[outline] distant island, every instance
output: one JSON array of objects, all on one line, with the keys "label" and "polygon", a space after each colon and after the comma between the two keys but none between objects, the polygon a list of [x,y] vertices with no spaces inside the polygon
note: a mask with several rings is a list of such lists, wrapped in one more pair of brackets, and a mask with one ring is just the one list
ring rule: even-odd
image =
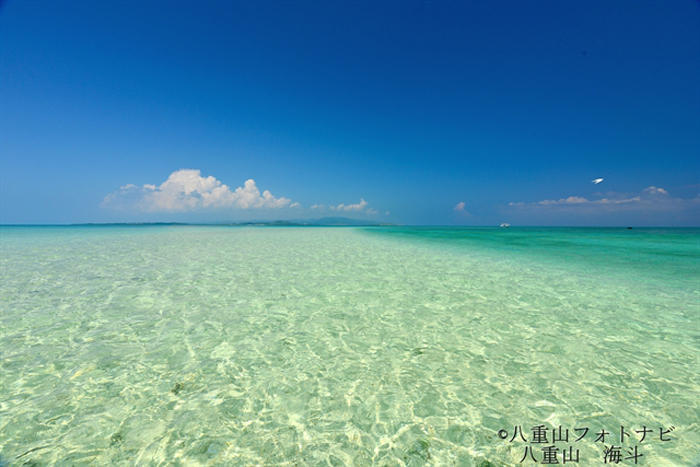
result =
[{"label": "distant island", "polygon": [[388,226],[396,224],[384,223],[363,219],[355,219],[343,217],[323,217],[325,218],[311,219],[283,220],[232,222],[223,221],[215,222],[188,223],[178,222],[136,222],[114,223],[90,223],[70,224],[75,226],[82,225],[108,226],[121,225],[143,225],[164,226],[187,225],[206,225],[229,226]]},{"label": "distant island", "polygon": [[229,222],[222,222],[212,223],[212,225],[250,226],[368,226],[391,225],[394,224],[381,223],[374,221],[363,219],[356,219],[341,217],[323,217],[325,218],[311,219],[283,220],[263,221]]}]

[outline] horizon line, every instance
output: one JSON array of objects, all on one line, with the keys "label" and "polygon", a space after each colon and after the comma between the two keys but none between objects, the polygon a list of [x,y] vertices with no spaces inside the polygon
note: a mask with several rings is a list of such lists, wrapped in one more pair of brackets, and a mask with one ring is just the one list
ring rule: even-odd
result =
[{"label": "horizon line", "polygon": [[503,227],[497,224],[470,225],[450,224],[410,224],[388,223],[341,223],[337,224],[307,223],[291,221],[254,221],[232,222],[169,222],[93,222],[71,223],[0,223],[0,227],[58,227],[103,226],[184,226],[245,227],[440,227],[463,228],[497,228],[503,230],[507,230],[511,228],[601,228],[622,229],[645,228],[688,229],[700,228],[700,225],[686,226],[656,225],[629,225],[625,224],[617,225],[541,225],[533,224],[511,225],[507,227]]}]

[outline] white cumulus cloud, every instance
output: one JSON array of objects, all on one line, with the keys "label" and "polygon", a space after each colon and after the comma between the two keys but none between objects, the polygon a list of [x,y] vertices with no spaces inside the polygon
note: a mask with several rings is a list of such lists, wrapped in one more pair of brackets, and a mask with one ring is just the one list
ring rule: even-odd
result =
[{"label": "white cumulus cloud", "polygon": [[456,215],[463,216],[471,216],[471,213],[467,211],[466,207],[466,203],[464,201],[460,201],[453,207],[453,211],[458,214]]},{"label": "white cumulus cloud", "polygon": [[361,213],[372,216],[380,214],[379,210],[373,207],[370,207],[368,202],[364,198],[360,198],[360,202],[350,204],[342,203],[336,205],[328,204],[330,205],[322,204],[314,204],[309,207],[313,210],[324,211],[330,210],[331,211],[351,213]]},{"label": "white cumulus cloud", "polygon": [[330,210],[343,211],[363,211],[368,204],[362,197],[359,203],[351,204],[347,204],[341,203],[336,206],[330,206]]},{"label": "white cumulus cloud", "polygon": [[161,211],[172,212],[180,212],[211,208],[233,208],[246,209],[295,207],[300,205],[284,197],[274,197],[268,189],[261,192],[253,179],[246,180],[243,185],[232,190],[226,185],[212,176],[202,176],[200,170],[194,169],[181,169],[171,173],[167,180],[157,186],[153,184],[146,184],[140,187],[133,184],[124,185],[118,190],[107,195],[102,202],[102,207],[129,208],[135,208],[142,211],[153,212]]}]

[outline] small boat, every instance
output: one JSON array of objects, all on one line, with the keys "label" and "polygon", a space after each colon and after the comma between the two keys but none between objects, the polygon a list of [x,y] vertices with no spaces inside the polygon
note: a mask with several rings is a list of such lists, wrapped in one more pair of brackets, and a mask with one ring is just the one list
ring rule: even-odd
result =
[{"label": "small boat", "polygon": [[510,224],[508,223],[501,223],[499,226],[502,228],[506,228],[510,227]]}]

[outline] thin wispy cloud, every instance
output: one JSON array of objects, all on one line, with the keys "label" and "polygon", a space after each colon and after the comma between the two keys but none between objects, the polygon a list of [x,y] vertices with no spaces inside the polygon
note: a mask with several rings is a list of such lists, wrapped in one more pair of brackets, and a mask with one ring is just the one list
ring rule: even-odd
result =
[{"label": "thin wispy cloud", "polygon": [[644,193],[647,193],[651,195],[668,195],[669,193],[665,189],[658,187],[652,186],[650,186],[643,190]]},{"label": "thin wispy cloud", "polygon": [[285,197],[276,197],[268,190],[260,191],[253,179],[246,180],[243,185],[233,189],[212,176],[202,176],[201,171],[196,169],[181,169],[171,173],[167,179],[159,185],[147,184],[140,186],[129,184],[123,185],[118,190],[107,195],[102,202],[102,207],[121,209],[130,209],[147,212],[183,212],[217,208],[254,209],[296,207],[301,205]]},{"label": "thin wispy cloud", "polygon": [[663,187],[649,186],[637,194],[629,194],[610,192],[601,197],[591,199],[581,196],[570,196],[557,199],[548,199],[532,202],[511,202],[507,205],[512,208],[537,210],[549,209],[591,211],[595,210],[608,211],[637,210],[680,210],[700,204],[700,195],[690,199],[673,197]]},{"label": "thin wispy cloud", "polygon": [[464,201],[460,201],[454,206],[453,210],[459,212],[464,212],[465,210],[466,205]]}]

